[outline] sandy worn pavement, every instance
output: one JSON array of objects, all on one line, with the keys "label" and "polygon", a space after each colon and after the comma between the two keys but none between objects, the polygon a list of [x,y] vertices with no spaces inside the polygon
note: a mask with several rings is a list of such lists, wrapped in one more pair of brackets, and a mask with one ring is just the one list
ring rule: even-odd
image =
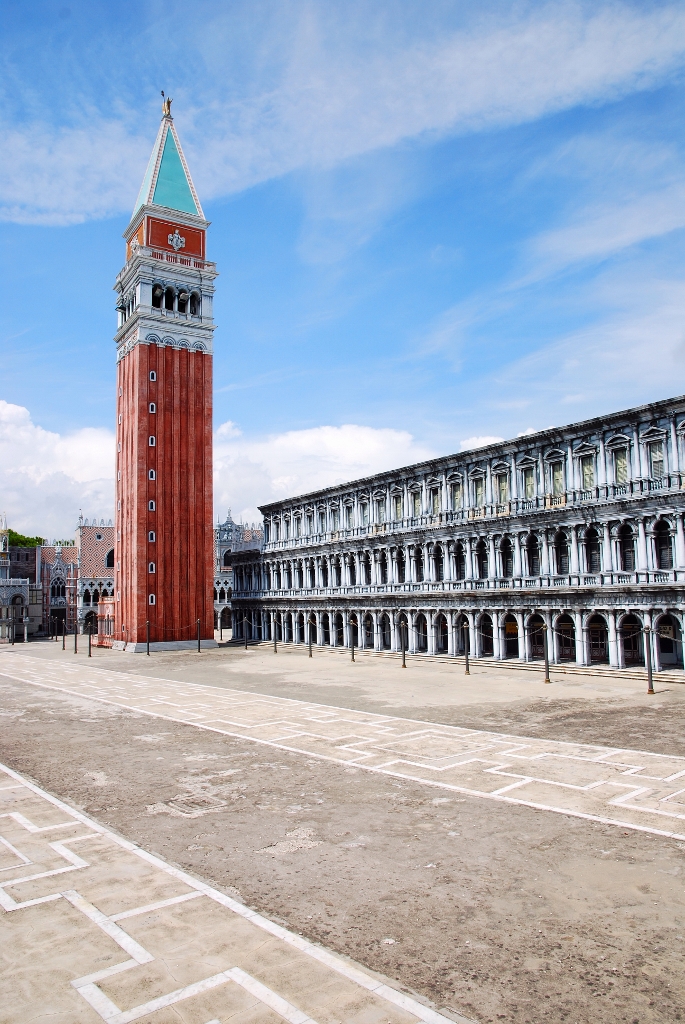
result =
[{"label": "sandy worn pavement", "polygon": [[[608,675],[563,677],[546,687],[530,672],[476,666],[467,681],[456,667],[411,663],[403,674],[396,663],[363,657],[354,667],[341,654],[228,650],[150,658],[96,652],[92,659],[39,644],[0,653],[0,760],[135,843],[203,879],[239,901],[431,1000],[445,1014],[459,1012],[480,1021],[670,1021],[684,1019],[685,842],[659,833],[682,834],[685,822],[672,816],[653,826],[655,799],[665,799],[670,808],[681,808],[677,775],[684,754],[685,686],[656,685],[664,691],[649,699],[641,682]],[[377,745],[351,760],[347,749],[337,761],[329,758],[345,737],[325,736],[327,749],[170,716],[169,707],[150,705],[150,683],[155,695],[179,697],[177,683],[201,684],[202,700],[212,688],[222,708],[229,692],[255,693],[318,705],[318,722],[330,722],[330,708],[455,728],[432,731],[442,744],[460,729],[545,741],[534,749],[556,764],[559,743],[579,744],[582,763],[569,762],[573,771],[608,771],[604,750],[620,748],[662,755],[653,761],[669,771],[637,766],[643,777],[642,810],[611,805],[612,824],[490,797],[513,780],[495,779],[485,796],[471,795],[464,776],[454,782],[455,747],[413,750],[400,758],[420,765],[424,777],[406,771],[369,771],[386,763]],[[596,776],[571,779],[567,764],[550,786],[575,800],[596,800],[588,786]],[[452,757],[449,787],[435,788],[435,759]],[[599,762],[589,767],[582,750],[597,747]],[[183,686],[197,705],[199,687]],[[133,675],[146,678],[143,689],[130,682]]]}]

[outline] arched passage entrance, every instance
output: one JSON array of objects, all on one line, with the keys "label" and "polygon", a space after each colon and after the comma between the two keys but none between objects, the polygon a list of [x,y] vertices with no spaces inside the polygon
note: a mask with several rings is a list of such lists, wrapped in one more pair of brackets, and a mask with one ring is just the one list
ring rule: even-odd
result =
[{"label": "arched passage entrance", "polygon": [[622,645],[624,663],[626,667],[644,664],[644,651],[642,625],[639,619],[634,614],[628,614],[623,619],[620,626],[620,634]]},{"label": "arched passage entrance", "polygon": [[507,658],[519,658],[519,637],[518,622],[513,614],[507,614],[504,621],[504,644],[505,648],[504,653]]},{"label": "arched passage entrance", "polygon": [[596,614],[591,616],[587,623],[587,630],[589,654],[590,663],[594,664],[599,663],[609,663],[608,638],[608,631],[606,621],[601,615]]},{"label": "arched passage entrance", "polygon": [[568,662],[576,660],[576,649],[575,626],[574,622],[570,615],[565,613],[558,617],[555,625],[557,649],[557,660],[561,662]]}]

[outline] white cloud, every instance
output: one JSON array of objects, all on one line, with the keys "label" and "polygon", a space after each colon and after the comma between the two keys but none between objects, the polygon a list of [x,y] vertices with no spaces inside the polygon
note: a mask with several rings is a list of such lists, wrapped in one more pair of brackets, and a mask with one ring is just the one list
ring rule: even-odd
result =
[{"label": "white cloud", "polygon": [[465,439],[460,442],[460,451],[466,451],[488,446],[505,440],[505,438],[498,436],[491,436],[484,435],[480,436],[475,436]]},{"label": "white cloud", "polygon": [[520,286],[580,263],[600,261],[634,245],[685,227],[685,184],[678,183],[627,202],[604,204],[585,210],[574,216],[574,224],[544,233],[533,240],[530,246],[531,260],[536,269],[525,279],[515,283]]},{"label": "white cloud", "polygon": [[[434,17],[410,24],[412,8],[389,7],[384,17],[370,18],[367,6],[312,4],[280,11],[267,26],[257,19],[236,25],[234,12],[211,8],[176,37],[162,26],[131,39],[121,67],[121,50],[117,51],[116,73],[130,81],[129,71],[150,60],[150,46],[164,46],[164,66],[177,66],[178,123],[202,198],[218,197],[299,168],[324,167],[407,140],[515,124],[579,104],[606,101],[663,81],[682,60],[685,49],[685,11],[677,4],[640,11],[626,4],[586,5],[562,1],[546,5],[514,6],[509,12],[477,4],[457,30],[438,9]],[[66,223],[130,209],[151,143],[141,141],[140,111],[119,101],[114,106],[119,119],[99,117],[89,105],[95,96],[66,105],[70,110],[87,105],[87,116],[55,128],[48,120],[5,124],[0,169],[0,215],[8,219],[49,223]],[[105,39],[90,48],[100,64],[109,58]],[[165,23],[175,24],[173,13],[165,10]]]},{"label": "white cloud", "polygon": [[80,508],[85,516],[109,519],[113,516],[114,437],[112,432],[103,428],[85,428],[63,435],[47,431],[33,422],[28,409],[0,400],[0,510],[7,513],[8,525],[19,532],[51,538],[73,536]]},{"label": "white cloud", "polygon": [[[214,439],[214,481],[216,514],[223,518],[227,507],[232,507],[234,518],[255,521],[261,519],[257,506],[281,497],[303,493],[433,457],[433,450],[416,442],[408,432],[355,425],[324,426],[256,438],[245,438],[235,423],[227,421],[216,429]],[[114,496],[114,434],[105,428],[86,428],[64,435],[48,431],[33,422],[28,409],[0,400],[0,512],[6,511],[9,525],[19,532],[51,538],[73,536],[80,508],[86,518],[113,518]]]},{"label": "white cloud", "polygon": [[231,507],[235,519],[241,517],[250,522],[261,518],[256,507],[284,497],[297,495],[433,457],[433,451],[415,441],[409,432],[349,424],[337,427],[323,426],[252,439],[226,435],[221,425],[216,432],[214,459],[215,510],[223,518],[226,507]]}]

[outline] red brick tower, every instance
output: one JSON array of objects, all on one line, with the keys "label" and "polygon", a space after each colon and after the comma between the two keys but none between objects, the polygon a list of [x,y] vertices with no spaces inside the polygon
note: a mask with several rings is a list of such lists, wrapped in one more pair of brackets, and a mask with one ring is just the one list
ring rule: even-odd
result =
[{"label": "red brick tower", "polygon": [[165,101],[161,125],[131,221],[126,231],[126,263],[115,283],[118,298],[117,369],[115,592],[115,646],[131,651],[145,651],[147,627],[152,649],[172,649],[197,645],[198,618],[203,646],[213,645],[212,351],[215,264],[205,261],[206,221],[191,178],[170,113],[170,101]]}]

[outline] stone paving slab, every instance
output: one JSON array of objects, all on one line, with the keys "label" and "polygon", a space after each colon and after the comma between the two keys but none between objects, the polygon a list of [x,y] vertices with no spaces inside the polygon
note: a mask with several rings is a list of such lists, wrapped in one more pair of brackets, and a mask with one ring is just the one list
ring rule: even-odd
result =
[{"label": "stone paving slab", "polygon": [[682,802],[685,785],[685,758],[623,749],[539,739],[434,724],[301,701],[78,665],[60,664],[26,656],[3,655],[2,672],[15,679],[230,735],[273,747],[492,800],[521,805],[685,840],[685,809]]},{"label": "stone paving slab", "polygon": [[[208,1024],[275,1024],[283,1021],[302,1024],[449,1024],[448,1018],[385,983],[383,979],[281,927],[224,894],[136,846],[0,765],[0,947],[3,965],[0,974],[0,1023],[49,1020],[61,1024],[126,1024],[130,1022]],[[454,1015],[449,1018],[468,1024],[466,1018]]]}]

